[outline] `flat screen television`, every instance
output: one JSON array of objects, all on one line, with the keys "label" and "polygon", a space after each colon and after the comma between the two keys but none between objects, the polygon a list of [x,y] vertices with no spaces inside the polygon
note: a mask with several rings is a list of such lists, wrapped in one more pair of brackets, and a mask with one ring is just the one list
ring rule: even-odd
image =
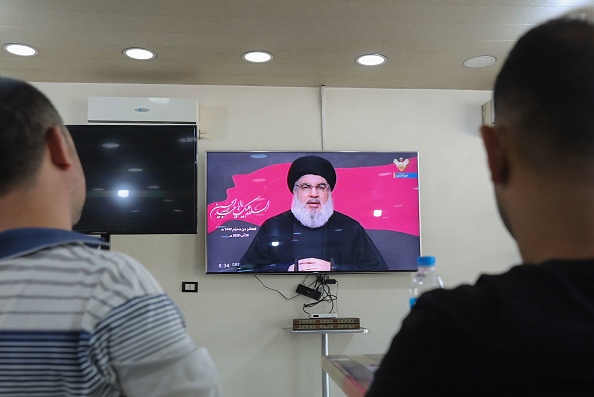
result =
[{"label": "flat screen television", "polygon": [[[416,271],[416,260],[420,253],[420,233],[418,152],[300,152],[206,151],[206,181],[207,199],[206,222],[207,230],[206,241],[207,273],[277,273],[282,274],[338,272],[357,273]],[[319,263],[309,258],[322,260],[319,267],[308,266],[303,263]],[[308,180],[300,175],[305,172],[319,178]],[[314,213],[320,213],[323,207],[326,213],[315,219]],[[326,160],[334,170],[335,178],[328,168]],[[333,208],[326,206],[331,200]],[[313,219],[319,223],[308,224]]]},{"label": "flat screen television", "polygon": [[81,218],[73,230],[88,234],[114,235],[125,234],[197,234],[197,129],[195,125],[67,125],[75,143],[86,178],[86,199]]}]

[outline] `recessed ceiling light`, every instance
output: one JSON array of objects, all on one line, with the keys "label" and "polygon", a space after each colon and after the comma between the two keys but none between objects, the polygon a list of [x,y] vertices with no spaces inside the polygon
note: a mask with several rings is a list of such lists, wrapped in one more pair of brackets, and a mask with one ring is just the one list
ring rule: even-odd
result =
[{"label": "recessed ceiling light", "polygon": [[4,50],[12,54],[22,56],[33,56],[38,54],[38,51],[34,48],[30,46],[22,44],[13,43],[9,43],[9,44],[4,45]]},{"label": "recessed ceiling light", "polygon": [[147,49],[139,48],[128,48],[123,51],[125,55],[131,58],[138,60],[150,60],[155,58],[156,57],[155,53]]},{"label": "recessed ceiling light", "polygon": [[262,51],[250,51],[250,52],[243,53],[242,58],[247,61],[257,63],[262,63],[271,61],[273,57],[274,56],[270,53]]},{"label": "recessed ceiling light", "polygon": [[489,66],[495,63],[496,62],[496,58],[492,56],[486,55],[480,55],[482,56],[478,56],[470,58],[464,61],[464,66],[471,68],[480,68]]},{"label": "recessed ceiling light", "polygon": [[361,65],[368,66],[374,66],[382,64],[387,61],[387,59],[384,55],[378,54],[368,54],[357,57],[356,62]]}]

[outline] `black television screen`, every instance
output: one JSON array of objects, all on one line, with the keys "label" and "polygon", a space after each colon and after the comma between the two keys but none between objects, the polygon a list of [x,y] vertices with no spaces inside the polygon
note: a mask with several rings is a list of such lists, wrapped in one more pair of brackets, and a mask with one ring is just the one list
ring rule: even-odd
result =
[{"label": "black television screen", "polygon": [[420,253],[420,237],[418,152],[234,152],[208,151],[206,155],[207,210],[206,215],[207,273],[284,273],[307,272],[314,273],[329,272],[366,273],[416,270],[416,260]]},{"label": "black television screen", "polygon": [[195,125],[67,125],[73,138],[85,173],[87,195],[81,218],[73,230],[89,234],[195,234],[197,230],[197,168],[196,157],[197,129]]}]

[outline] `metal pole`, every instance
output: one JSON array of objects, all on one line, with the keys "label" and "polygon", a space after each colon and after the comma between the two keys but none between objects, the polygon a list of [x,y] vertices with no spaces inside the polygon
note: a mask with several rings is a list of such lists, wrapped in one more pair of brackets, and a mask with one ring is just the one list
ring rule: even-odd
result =
[{"label": "metal pole", "polygon": [[[322,377],[323,393],[323,397],[329,397],[329,376],[322,368]],[[328,334],[326,333],[322,333],[322,357],[324,357],[328,355]]]}]

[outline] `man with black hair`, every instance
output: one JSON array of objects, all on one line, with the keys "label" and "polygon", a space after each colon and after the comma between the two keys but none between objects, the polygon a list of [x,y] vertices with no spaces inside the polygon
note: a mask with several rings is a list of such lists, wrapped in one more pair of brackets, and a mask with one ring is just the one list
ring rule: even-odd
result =
[{"label": "man with black hair", "polygon": [[387,269],[385,261],[363,227],[354,219],[333,209],[332,191],[337,180],[335,169],[329,161],[319,156],[304,156],[295,160],[290,166],[287,177],[287,186],[294,196],[291,209],[266,220],[262,225],[248,249],[240,261],[240,269],[244,271],[255,270],[273,272],[296,271],[374,271]]},{"label": "man with black hair", "polygon": [[[481,129],[499,210],[504,223],[518,245],[523,263],[500,275],[482,275],[473,286],[466,285],[450,290],[434,290],[422,295],[403,322],[377,372],[366,397],[393,396],[590,396],[594,389],[594,52],[594,23],[581,17],[552,20],[532,29],[519,40],[510,53],[497,78],[494,89],[495,124]],[[562,158],[563,164],[550,160]]]},{"label": "man with black hair", "polygon": [[125,255],[96,248],[98,241],[94,238],[73,232],[71,227],[79,220],[85,199],[85,178],[73,141],[59,114],[46,96],[28,83],[0,76],[0,396],[71,396],[186,397],[216,397],[220,395],[217,371],[206,349],[195,345],[185,331],[184,319],[175,305],[145,268],[135,260]]}]

